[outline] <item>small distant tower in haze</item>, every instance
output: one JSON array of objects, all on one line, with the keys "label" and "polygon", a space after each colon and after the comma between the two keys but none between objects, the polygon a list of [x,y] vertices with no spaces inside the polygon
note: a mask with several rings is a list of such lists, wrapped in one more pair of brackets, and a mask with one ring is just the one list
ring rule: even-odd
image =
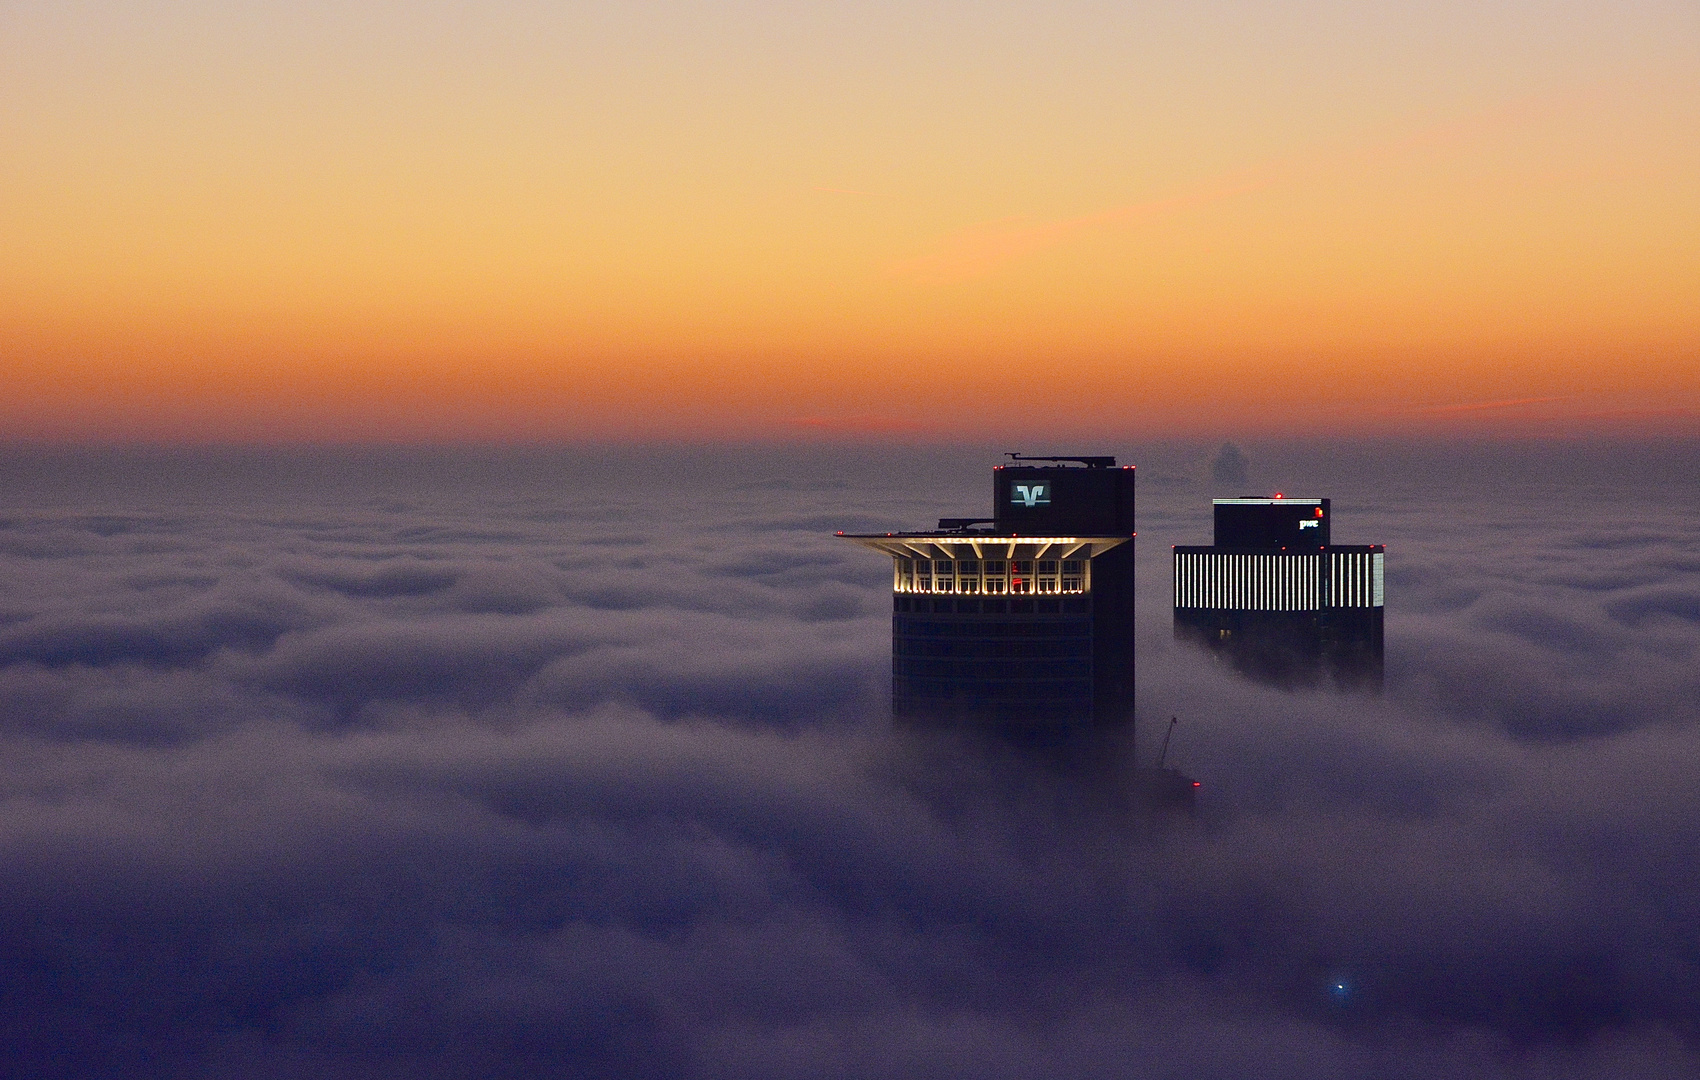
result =
[{"label": "small distant tower in haze", "polygon": [[1231,488],[1238,487],[1242,489],[1248,483],[1248,461],[1233,443],[1225,443],[1212,463],[1212,479],[1219,485]]},{"label": "small distant tower in haze", "polygon": [[1213,499],[1214,545],[1173,548],[1174,633],[1178,640],[1196,642],[1228,658],[1243,674],[1281,685],[1310,685],[1325,677],[1342,686],[1379,690],[1384,678],[1384,545],[1336,545],[1331,542],[1332,511],[1329,499],[1272,497]]},{"label": "small distant tower in haze", "polygon": [[1114,457],[1010,457],[1011,463],[993,469],[993,505],[991,518],[944,518],[935,530],[845,537],[890,556],[893,561],[893,714],[900,721],[1037,725],[1104,725],[1132,721],[1134,697],[1134,468],[1116,467]]}]

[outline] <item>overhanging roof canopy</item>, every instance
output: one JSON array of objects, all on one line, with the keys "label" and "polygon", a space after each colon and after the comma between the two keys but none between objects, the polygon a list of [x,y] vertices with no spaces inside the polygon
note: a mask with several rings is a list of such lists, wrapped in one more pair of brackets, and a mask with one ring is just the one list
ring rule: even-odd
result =
[{"label": "overhanging roof canopy", "polygon": [[1130,536],[1099,536],[1075,537],[1045,536],[1024,536],[939,532],[941,533],[837,534],[844,538],[894,557],[949,560],[970,559],[1033,559],[1092,558],[1130,541]]}]

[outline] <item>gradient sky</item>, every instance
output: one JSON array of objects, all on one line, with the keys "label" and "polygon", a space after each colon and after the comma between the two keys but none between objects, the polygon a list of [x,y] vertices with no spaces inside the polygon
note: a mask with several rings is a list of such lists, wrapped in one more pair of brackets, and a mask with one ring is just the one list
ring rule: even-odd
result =
[{"label": "gradient sky", "polygon": [[1689,0],[1632,3],[935,3],[145,2],[6,2],[0,16],[0,432],[10,438],[229,440],[928,437],[1400,431],[1692,433],[1700,429],[1700,10]]}]

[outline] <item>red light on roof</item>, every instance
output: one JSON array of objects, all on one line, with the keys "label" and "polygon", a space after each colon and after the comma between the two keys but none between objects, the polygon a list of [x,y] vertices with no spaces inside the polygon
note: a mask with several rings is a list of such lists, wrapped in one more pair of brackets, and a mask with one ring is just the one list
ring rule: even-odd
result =
[{"label": "red light on roof", "polygon": [[1281,499],[1285,496],[1280,492],[1274,494],[1274,499]]},{"label": "red light on roof", "polygon": [[1201,786],[1201,782],[1195,781],[1191,785],[1196,788]]},{"label": "red light on roof", "polygon": [[1315,516],[1318,518],[1324,517],[1322,508],[1318,506],[1315,511]]}]

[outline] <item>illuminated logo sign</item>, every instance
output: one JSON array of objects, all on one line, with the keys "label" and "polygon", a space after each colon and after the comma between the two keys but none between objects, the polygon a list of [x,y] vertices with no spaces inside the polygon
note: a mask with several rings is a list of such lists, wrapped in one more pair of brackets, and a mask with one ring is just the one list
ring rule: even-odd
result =
[{"label": "illuminated logo sign", "polygon": [[1310,520],[1300,520],[1298,526],[1300,530],[1308,528],[1315,528],[1319,527],[1320,522],[1311,518]]},{"label": "illuminated logo sign", "polygon": [[1050,485],[1046,483],[1037,483],[1028,485],[1012,485],[1012,505],[1018,505],[1029,508],[1040,506],[1048,506],[1050,502]]}]

